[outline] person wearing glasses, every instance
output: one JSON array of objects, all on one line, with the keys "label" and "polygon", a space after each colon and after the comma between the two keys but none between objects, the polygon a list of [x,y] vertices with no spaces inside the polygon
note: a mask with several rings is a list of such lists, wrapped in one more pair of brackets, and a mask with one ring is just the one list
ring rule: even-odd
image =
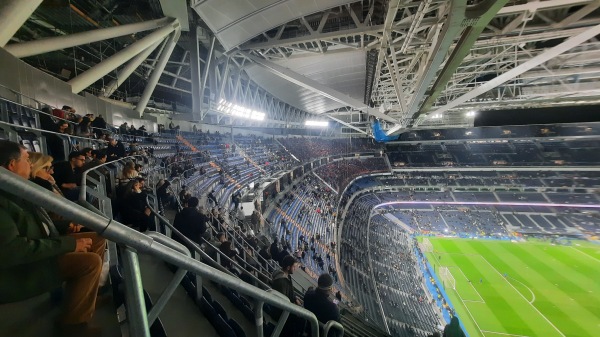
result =
[{"label": "person wearing glasses", "polygon": [[66,198],[72,201],[76,201],[78,199],[81,181],[81,169],[85,163],[85,156],[81,152],[76,151],[69,153],[68,161],[59,162],[54,165],[54,179]]},{"label": "person wearing glasses", "polygon": [[52,163],[53,159],[51,156],[45,155],[41,153],[33,152],[29,152],[29,158],[31,162],[31,180],[37,184],[51,191],[56,194],[64,197],[63,193],[57,185],[52,175],[54,172],[54,167]]},{"label": "person wearing glasses", "polygon": [[[58,321],[61,336],[101,336],[101,329],[88,325],[95,311],[98,287],[101,274],[106,240],[93,233],[76,233],[68,234],[71,223],[65,220],[59,221],[52,220],[43,208],[20,198],[18,191],[11,193],[0,191],[0,303],[11,303],[25,300],[46,293],[64,285],[65,292],[64,303],[64,310]],[[12,173],[16,179],[30,179],[32,164],[26,149],[16,143],[0,139],[0,165]]]}]

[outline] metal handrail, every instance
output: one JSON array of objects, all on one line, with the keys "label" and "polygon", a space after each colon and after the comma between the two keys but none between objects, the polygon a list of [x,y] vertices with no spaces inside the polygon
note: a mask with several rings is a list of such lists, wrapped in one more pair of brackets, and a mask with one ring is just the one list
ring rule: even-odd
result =
[{"label": "metal handrail", "polygon": [[339,322],[331,320],[325,324],[319,323],[320,326],[323,326],[323,335],[324,337],[328,337],[329,332],[331,328],[333,328],[340,331],[341,333],[342,334],[336,336],[339,337],[343,337],[344,333],[344,328]]},{"label": "metal handrail", "polygon": [[0,124],[20,129],[24,129],[28,131],[45,133],[49,134],[53,134],[66,137],[79,139],[87,141],[90,141],[104,143],[108,143],[104,140],[94,138],[77,136],[68,134],[60,133],[57,132],[40,129],[9,123],[0,120]]},{"label": "metal handrail", "polygon": [[135,160],[136,158],[137,157],[142,158],[143,161],[146,162],[147,157],[140,155],[133,155],[135,156],[130,156],[119,159],[114,161],[106,162],[97,166],[91,168],[83,172],[82,175],[80,187],[80,191],[79,200],[86,200],[87,177],[88,173],[92,171],[105,166],[123,161],[130,160]]},{"label": "metal handrail", "polygon": [[[270,275],[268,274],[268,270],[266,270],[267,274],[263,273],[263,272],[252,265],[244,259],[244,263],[259,274],[266,278],[270,278]],[[234,242],[243,249],[243,245],[242,245],[238,242],[237,242],[234,237]],[[214,248],[217,248],[210,243],[205,240],[206,243]],[[236,262],[230,259],[230,258],[226,256],[231,262],[235,263]],[[209,227],[210,229],[214,231],[215,229],[211,227]],[[266,268],[262,268],[260,269],[264,269]],[[252,248],[251,246],[248,247]]]},{"label": "metal handrail", "polygon": [[[151,255],[206,278],[217,282],[255,299],[258,303],[256,316],[257,320],[257,335],[262,337],[262,305],[266,303],[305,319],[311,324],[312,336],[319,336],[319,327],[317,318],[313,313],[288,301],[248,284],[241,280],[200,262],[157,242],[151,237],[126,226],[118,222],[99,215],[77,204],[67,203],[56,197],[54,193],[22,178],[4,168],[0,168],[0,188],[8,193],[19,191],[22,198],[34,204],[43,206],[51,209],[56,213],[77,223],[82,224],[106,238],[130,249],[141,253]],[[140,270],[134,265],[124,269],[136,273]],[[136,329],[132,329],[135,337],[139,334],[147,334],[148,330],[140,332]],[[145,307],[136,307],[129,310],[140,312],[145,312]],[[139,279],[139,275],[129,275],[134,279]],[[142,292],[136,291],[134,295],[139,297]],[[139,290],[139,284],[135,284],[134,288]]]},{"label": "metal handrail", "polygon": [[[255,256],[257,256],[264,261],[266,265],[270,266],[275,269],[274,270],[278,268],[279,267],[272,262],[266,259],[259,254],[250,243],[246,241],[243,237],[239,236],[239,237],[243,243],[244,244],[242,244],[236,239],[235,230],[233,230],[234,235],[233,236],[234,242],[243,247],[245,243],[246,247],[247,246],[251,249],[252,249],[255,254]],[[210,220],[215,219],[219,225],[220,229],[225,231],[226,230],[221,222],[218,218],[213,216],[212,214],[213,213],[209,214]],[[269,269],[263,268],[264,269],[268,272],[268,270]]]},{"label": "metal handrail", "polygon": [[[208,260],[212,262],[217,266],[216,268],[230,275],[235,276],[231,272],[221,265],[215,261],[205,252],[193,241],[184,235],[179,231],[165,218],[157,212],[151,207],[148,207],[155,216],[174,233],[184,241],[185,241],[187,245],[194,248],[194,252],[200,254],[201,257]],[[210,246],[215,249],[218,254],[226,258],[243,272],[250,276],[264,289],[270,289],[270,286],[261,281],[253,275],[244,269],[234,260],[225,255],[221,252],[213,245],[208,241],[204,240],[206,244]]]}]

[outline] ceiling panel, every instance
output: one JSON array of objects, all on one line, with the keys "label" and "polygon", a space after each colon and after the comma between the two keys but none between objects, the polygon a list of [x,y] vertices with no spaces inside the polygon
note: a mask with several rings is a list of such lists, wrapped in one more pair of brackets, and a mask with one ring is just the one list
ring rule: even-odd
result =
[{"label": "ceiling panel", "polygon": [[286,1],[278,0],[236,0],[233,7],[231,1],[215,0],[193,2],[192,7],[215,34],[224,48],[229,50],[272,28],[306,15],[353,2],[346,0],[290,0]]},{"label": "ceiling panel", "polygon": [[[318,82],[330,88],[361,101],[364,94],[366,54],[362,51],[353,51],[351,52],[337,53],[298,57],[279,61],[275,61],[275,63]],[[315,92],[283,79],[278,76],[259,66],[251,66],[246,69],[251,79],[274,96],[291,105],[311,113],[323,113],[346,105],[325,97]]]}]

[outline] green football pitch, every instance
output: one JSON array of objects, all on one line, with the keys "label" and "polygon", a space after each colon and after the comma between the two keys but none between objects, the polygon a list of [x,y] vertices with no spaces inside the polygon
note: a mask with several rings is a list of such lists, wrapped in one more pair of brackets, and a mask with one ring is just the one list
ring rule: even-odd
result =
[{"label": "green football pitch", "polygon": [[440,278],[440,267],[447,267],[454,280],[444,278],[445,289],[460,319],[471,337],[533,336],[548,337],[577,337],[598,336],[600,332],[600,246],[584,241],[576,242],[571,246],[556,246],[542,242],[518,242],[441,238],[429,238],[434,252],[425,254]]}]

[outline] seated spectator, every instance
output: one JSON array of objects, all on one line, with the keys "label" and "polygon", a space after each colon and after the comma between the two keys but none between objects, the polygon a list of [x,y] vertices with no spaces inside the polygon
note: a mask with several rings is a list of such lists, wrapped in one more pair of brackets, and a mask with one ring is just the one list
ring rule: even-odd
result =
[{"label": "seated spectator", "polygon": [[[206,217],[198,209],[199,199],[195,197],[190,197],[188,201],[188,205],[175,216],[174,223],[174,227],[186,237],[199,245],[203,243],[202,238],[207,228],[206,225]],[[196,248],[189,245],[181,238],[177,235],[174,235],[174,239],[190,249],[190,251],[194,251]]]},{"label": "seated spectator", "polygon": [[133,161],[128,161],[125,165],[121,173],[118,178],[119,179],[125,182],[127,182],[131,179],[138,177],[138,173],[135,169],[135,165]]},{"label": "seated spectator", "polygon": [[31,163],[31,180],[37,184],[55,193],[56,194],[64,197],[64,196],[61,190],[57,185],[52,175],[54,167],[52,166],[53,157],[34,152],[29,152],[29,156]]},{"label": "seated spectator", "polygon": [[83,148],[80,152],[85,156],[85,164],[86,164],[92,161],[93,157],[92,158],[92,153],[93,149],[88,147],[87,148]]},{"label": "seated spectator", "polygon": [[107,158],[106,152],[103,150],[92,150],[91,155],[92,158],[90,162],[86,163],[82,168],[82,171],[85,171],[91,168],[101,165],[105,163]]},{"label": "seated spectator", "polygon": [[125,148],[122,142],[117,140],[113,138],[109,138],[107,147],[106,151],[108,159],[106,160],[111,161],[112,161],[120,159],[125,157],[126,153]]},{"label": "seated spectator", "polygon": [[[105,240],[94,233],[66,233],[76,230],[68,221],[53,222],[44,209],[14,195],[0,191],[0,268],[0,303],[10,303],[24,300],[55,289],[65,283],[64,311],[59,320],[59,324],[62,331],[61,336],[100,336],[101,329],[87,326],[94,314],[98,287],[103,261],[105,246]],[[0,140],[0,165],[17,175],[22,179],[28,179],[32,170],[28,153],[24,147],[12,142]]]},{"label": "seated spectator", "polygon": [[333,279],[329,274],[325,273],[320,275],[318,279],[318,288],[314,289],[309,289],[304,296],[304,307],[308,310],[314,313],[319,321],[324,324],[331,320],[336,321],[341,323],[341,319],[339,310],[336,304],[329,298],[332,292]]},{"label": "seated spectator", "polygon": [[59,162],[54,165],[54,176],[56,183],[61,189],[66,198],[72,201],[76,201],[79,196],[79,186],[81,182],[81,169],[85,161],[85,156],[77,151],[69,153],[68,161]]},{"label": "seated spectator", "polygon": [[77,136],[84,137],[89,137],[93,135],[93,132],[91,126],[91,122],[89,118],[85,116],[77,126],[75,131],[75,135]]}]

